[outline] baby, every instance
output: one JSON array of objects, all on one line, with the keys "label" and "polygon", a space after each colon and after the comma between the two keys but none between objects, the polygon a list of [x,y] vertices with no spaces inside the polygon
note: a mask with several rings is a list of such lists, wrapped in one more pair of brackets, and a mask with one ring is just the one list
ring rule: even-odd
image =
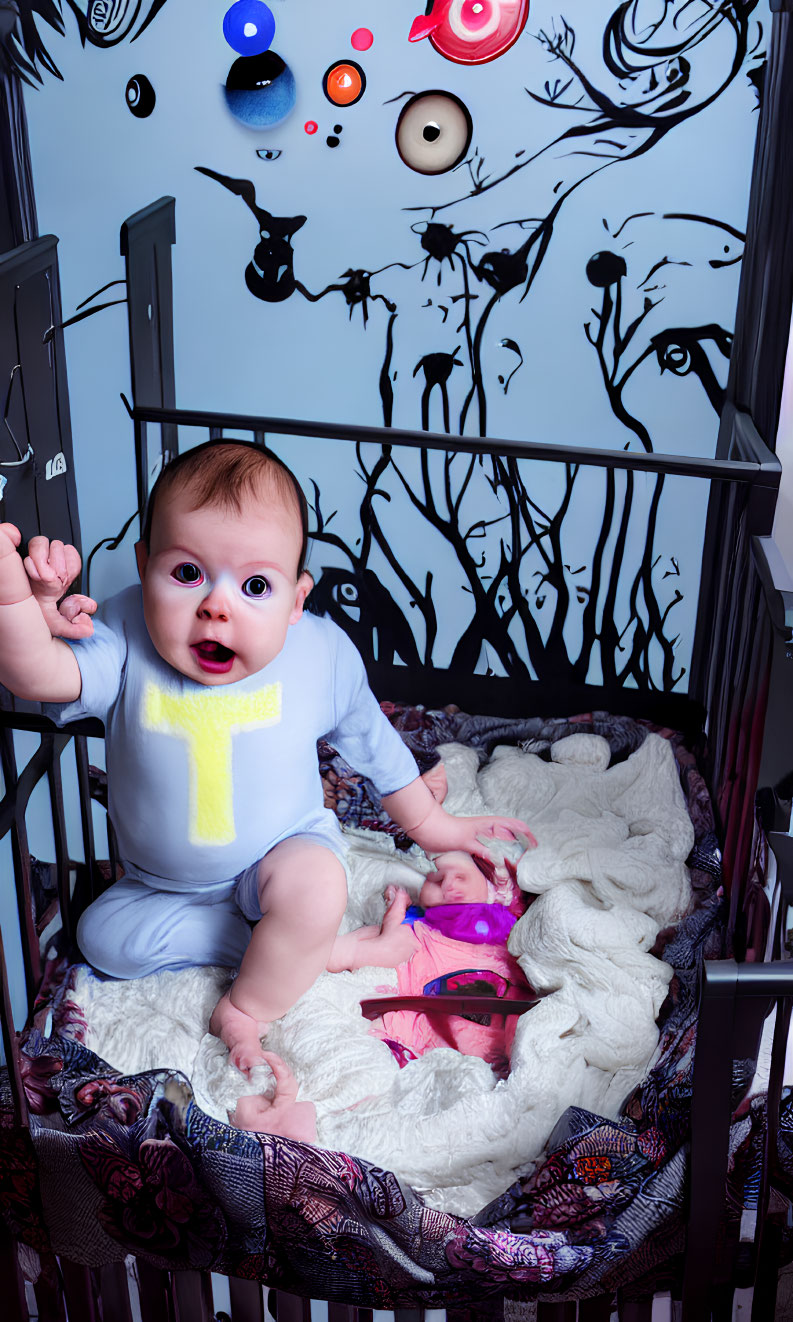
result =
[{"label": "baby", "polygon": [[264,1058],[260,1039],[313,983],[330,959],[346,900],[345,846],[335,816],[324,807],[315,742],[325,736],[349,763],[376,783],[390,816],[427,852],[481,850],[480,838],[532,836],[523,821],[497,817],[453,817],[437,802],[370,690],[361,658],[345,633],[329,620],[302,612],[313,581],[306,571],[307,517],[305,497],[292,473],[276,456],[246,442],[210,442],[180,456],[163,469],[152,491],[137,555],[140,583],[106,602],[101,622],[91,621],[92,602],[78,598],[59,613],[57,604],[80,568],[75,549],[34,537],[23,565],[17,528],[0,524],[0,681],[20,698],[56,704],[55,719],[97,716],[105,722],[110,810],[125,874],[86,909],[78,926],[78,942],[88,962],[119,979],[192,965],[239,967],[238,976],[211,1014],[210,1029],[228,1046],[232,1060],[244,1073]]},{"label": "baby", "polygon": [[[478,861],[463,851],[450,851],[435,858],[435,870],[427,875],[419,895],[420,907],[414,911],[407,891],[390,885],[386,891],[387,908],[381,926],[365,926],[336,938],[327,967],[331,973],[374,966],[396,969],[399,995],[419,995],[461,969],[467,975],[462,992],[486,985],[500,988],[506,999],[532,994],[517,962],[506,950],[506,938],[526,902],[514,885],[509,871],[500,875],[489,860]],[[486,1022],[471,1016],[433,1016],[400,1009],[383,1014],[370,1031],[388,1045],[401,1067],[439,1045],[485,1059],[500,1077],[506,1076],[518,1016],[488,1016]],[[274,1073],[276,1086],[272,1098],[262,1095],[241,1097],[231,1118],[238,1127],[310,1141],[316,1141],[316,1112],[311,1102],[298,1100],[298,1084],[290,1069],[279,1056],[268,1052],[266,1058]]]}]

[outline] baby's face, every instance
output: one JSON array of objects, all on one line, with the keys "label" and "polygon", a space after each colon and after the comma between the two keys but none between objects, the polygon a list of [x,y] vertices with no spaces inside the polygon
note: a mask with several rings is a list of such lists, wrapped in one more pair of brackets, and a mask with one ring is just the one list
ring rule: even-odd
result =
[{"label": "baby's face", "polygon": [[424,908],[450,904],[488,903],[488,888],[486,879],[472,858],[464,852],[453,851],[440,855],[435,859],[436,870],[428,874],[420,892],[419,901]]},{"label": "baby's face", "polygon": [[259,671],[282,651],[289,626],[299,619],[312,581],[308,573],[295,578],[302,542],[299,514],[273,499],[248,497],[239,512],[211,505],[192,510],[189,489],[167,495],[156,506],[149,553],[139,542],[137,550],[146,625],[153,644],[160,656],[183,675],[207,686],[230,684]]}]

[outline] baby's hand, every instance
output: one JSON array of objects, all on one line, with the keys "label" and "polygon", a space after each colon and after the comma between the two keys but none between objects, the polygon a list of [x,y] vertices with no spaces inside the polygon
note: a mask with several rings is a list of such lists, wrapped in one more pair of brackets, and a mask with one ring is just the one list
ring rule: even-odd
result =
[{"label": "baby's hand", "polygon": [[58,637],[75,639],[90,636],[93,631],[91,616],[97,609],[96,601],[81,594],[75,594],[63,600],[59,608],[57,604],[80,573],[81,563],[79,554],[74,546],[56,540],[51,542],[45,536],[35,536],[30,542],[24,564],[33,592],[52,635]]},{"label": "baby's hand", "polygon": [[537,847],[537,841],[526,822],[519,819],[494,816],[454,817],[447,813],[449,832],[449,838],[454,842],[444,846],[444,851],[461,850],[479,856],[487,854],[483,847],[483,841],[496,839],[508,841],[515,840],[526,849]]}]

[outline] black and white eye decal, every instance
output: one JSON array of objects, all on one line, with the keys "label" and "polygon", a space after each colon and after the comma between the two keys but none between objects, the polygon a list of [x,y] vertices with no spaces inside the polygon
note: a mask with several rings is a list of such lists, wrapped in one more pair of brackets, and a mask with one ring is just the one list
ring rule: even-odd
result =
[{"label": "black and white eye decal", "polygon": [[400,114],[396,129],[396,144],[401,158],[408,167],[421,174],[439,174],[453,169],[465,157],[472,135],[472,122],[468,110],[458,98],[447,92],[433,91],[419,94],[406,103]]},{"label": "black and white eye decal", "polygon": [[125,94],[127,106],[133,115],[138,118],[148,117],[153,111],[156,100],[156,94],[150,81],[144,74],[138,74],[130,78],[127,84]]},{"label": "black and white eye decal", "polygon": [[279,158],[282,153],[282,149],[270,148],[261,148],[256,151],[257,157],[264,161],[273,161]]}]

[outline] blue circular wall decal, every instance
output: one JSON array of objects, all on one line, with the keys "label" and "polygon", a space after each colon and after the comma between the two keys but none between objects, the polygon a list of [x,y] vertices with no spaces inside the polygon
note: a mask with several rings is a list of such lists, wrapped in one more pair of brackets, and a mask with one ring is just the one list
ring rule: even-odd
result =
[{"label": "blue circular wall decal", "polygon": [[240,54],[244,56],[253,56],[262,54],[270,48],[275,32],[275,19],[269,7],[261,0],[238,0],[226,12],[223,21],[223,34],[229,45]]},{"label": "blue circular wall decal", "polygon": [[265,129],[281,123],[293,109],[296,99],[296,83],[292,71],[281,57],[270,50],[261,55],[239,58],[232,65],[225,84],[225,94],[228,107],[232,114],[247,127]]},{"label": "blue circular wall decal", "polygon": [[152,113],[156,100],[156,94],[150,81],[144,74],[138,74],[130,78],[126,86],[125,97],[128,108],[135,117],[144,118]]}]

